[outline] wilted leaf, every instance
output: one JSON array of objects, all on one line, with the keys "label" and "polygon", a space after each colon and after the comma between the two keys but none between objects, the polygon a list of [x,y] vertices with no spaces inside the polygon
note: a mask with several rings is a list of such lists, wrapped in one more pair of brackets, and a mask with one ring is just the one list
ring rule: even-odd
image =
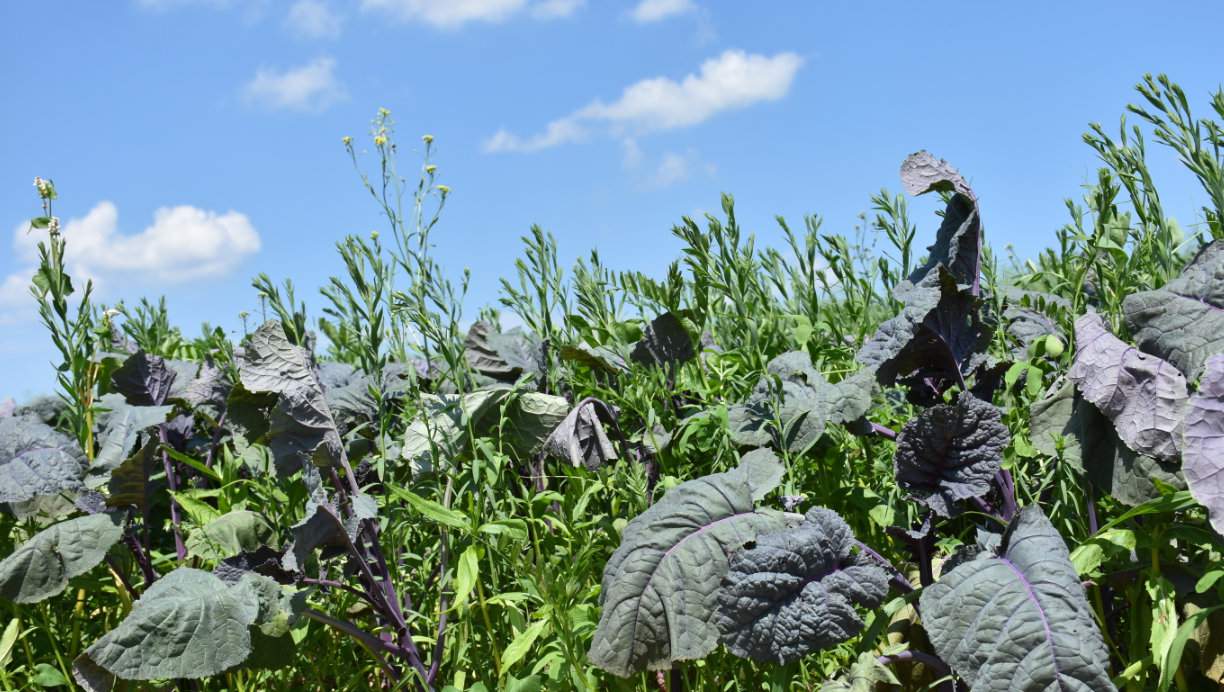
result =
[{"label": "wilted leaf", "polygon": [[753,545],[733,555],[719,593],[715,622],[728,649],[739,657],[785,664],[817,650],[829,648],[858,634],[864,624],[855,607],[875,608],[888,593],[889,576],[880,566],[852,549],[856,542],[848,525],[833,511],[820,507],[809,510],[801,526],[758,536]]},{"label": "wilted leaf", "polygon": [[987,494],[991,480],[1000,467],[1003,452],[1009,441],[1009,435],[998,408],[967,393],[962,393],[955,404],[940,404],[925,410],[905,424],[898,436],[895,464],[897,482],[913,498],[942,516],[950,516],[955,502]]},{"label": "wilted leaf", "polygon": [[306,566],[309,556],[319,547],[344,547],[355,540],[362,521],[376,518],[378,504],[370,495],[361,494],[351,498],[351,512],[344,513],[333,503],[322,498],[313,498],[307,503],[306,516],[302,521],[292,527],[293,543],[285,552],[282,566],[289,571],[299,571]]},{"label": "wilted leaf", "polygon": [[1112,421],[1119,438],[1133,451],[1165,461],[1174,461],[1180,456],[1181,428],[1188,397],[1185,377],[1168,363],[1154,356],[1144,354],[1112,335],[1099,315],[1089,313],[1080,317],[1075,323],[1076,355],[1069,376],[1085,399],[1093,404]]},{"label": "wilted leaf", "polygon": [[580,343],[572,346],[563,346],[559,352],[562,359],[568,361],[582,363],[594,369],[610,372],[625,372],[629,371],[628,359],[629,355],[627,351],[623,352],[610,346],[591,346],[585,343]]},{"label": "wilted leaf", "polygon": [[783,469],[772,452],[757,450],[745,455],[736,469],[679,484],[624,528],[621,544],[605,566],[600,598],[603,611],[588,656],[593,665],[623,677],[647,669],[667,669],[673,661],[703,657],[717,645],[718,635],[713,619],[720,583],[727,568],[728,556],[761,533],[783,529],[786,521],[779,513],[757,509],[753,504],[780,482]]},{"label": "wilted leaf", "polygon": [[575,467],[584,466],[592,471],[617,459],[616,450],[605,430],[605,424],[616,426],[616,414],[609,405],[596,398],[588,398],[579,402],[560,424],[553,429],[545,443],[545,450],[553,457],[570,462]]},{"label": "wilted leaf", "polygon": [[[570,403],[563,397],[535,392],[520,392],[515,394],[506,407],[506,419],[500,431],[504,442],[509,444],[520,456],[527,456],[540,449],[552,431],[564,420],[570,409]],[[481,429],[481,433],[494,434],[493,430]]]},{"label": "wilted leaf", "polygon": [[1142,350],[1170,362],[1191,380],[1198,378],[1207,359],[1214,354],[1224,352],[1224,241],[1216,240],[1200,251],[1180,275],[1159,289],[1134,293],[1124,299],[1122,309],[1127,326]]},{"label": "wilted leaf", "polygon": [[130,455],[139,442],[140,433],[165,421],[174,407],[168,405],[158,406],[139,406],[127,404],[121,396],[111,394],[102,397],[98,404],[109,411],[99,416],[99,431],[97,437],[100,442],[100,448],[90,469],[91,473],[98,469],[110,470],[116,467]]},{"label": "wilted leaf", "polygon": [[959,172],[946,161],[935,157],[927,151],[919,151],[906,158],[901,167],[901,180],[910,195],[919,195],[932,191],[951,193],[935,243],[928,248],[927,262],[897,286],[896,295],[900,299],[913,288],[935,278],[931,273],[940,265],[952,274],[957,284],[968,288],[976,296],[979,283],[979,262],[981,231],[981,223],[976,196]]},{"label": "wilted leaf", "polygon": [[997,554],[986,552],[955,567],[922,592],[920,604],[924,625],[937,653],[974,689],[1110,691],[1115,689],[1109,675],[1109,656],[1062,537],[1037,506],[1024,507],[1008,528]]},{"label": "wilted leaf", "polygon": [[405,430],[401,454],[403,459],[409,462],[414,474],[433,472],[435,448],[441,459],[449,459],[461,454],[469,425],[476,426],[507,397],[510,390],[505,388],[478,390],[464,395],[446,394],[422,394],[420,413]]},{"label": "wilted leaf", "polygon": [[43,530],[21,545],[0,563],[0,596],[18,603],[32,603],[60,593],[68,586],[69,580],[91,570],[105,558],[107,551],[123,536],[122,522],[118,516],[103,513],[84,516],[58,523]]}]

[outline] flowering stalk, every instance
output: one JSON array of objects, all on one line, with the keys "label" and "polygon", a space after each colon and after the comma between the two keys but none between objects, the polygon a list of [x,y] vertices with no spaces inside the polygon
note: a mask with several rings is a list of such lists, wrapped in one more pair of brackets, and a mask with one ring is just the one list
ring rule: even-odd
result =
[{"label": "flowering stalk", "polygon": [[94,459],[93,416],[95,387],[100,368],[95,358],[98,340],[91,305],[92,281],[87,280],[80,301],[75,310],[71,310],[67,299],[75,293],[71,279],[65,270],[64,255],[66,244],[60,230],[60,221],[53,213],[52,205],[58,194],[51,180],[35,178],[34,183],[42,204],[42,215],[31,220],[29,230],[46,229],[48,240],[38,242],[39,265],[32,279],[30,290],[38,305],[39,314],[63,360],[57,374],[62,399],[66,402],[70,427],[90,460]]}]

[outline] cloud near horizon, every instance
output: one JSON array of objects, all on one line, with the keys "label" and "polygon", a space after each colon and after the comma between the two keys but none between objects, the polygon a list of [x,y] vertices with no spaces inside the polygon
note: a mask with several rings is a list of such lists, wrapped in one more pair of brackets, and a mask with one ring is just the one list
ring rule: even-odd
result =
[{"label": "cloud near horizon", "polygon": [[456,29],[471,22],[500,23],[523,13],[539,20],[559,19],[570,16],[585,4],[584,0],[361,0],[361,10],[380,12],[398,21],[406,23],[421,22],[442,29]]},{"label": "cloud near horizon", "polygon": [[747,53],[741,50],[728,50],[720,55],[703,62],[698,73],[689,74],[679,81],[666,77],[644,79],[625,88],[618,99],[610,103],[596,100],[572,113],[548,123],[541,133],[524,137],[501,129],[485,141],[483,149],[488,153],[534,152],[585,139],[595,130],[627,136],[697,125],[722,112],[744,108],[760,102],[777,101],[788,93],[794,78],[804,60],[793,52],[784,52],[771,56]]},{"label": "cloud near horizon", "polygon": [[[261,237],[246,215],[235,211],[219,213],[186,205],[159,208],[154,213],[152,223],[138,233],[126,234],[119,231],[117,206],[111,201],[101,201],[84,216],[68,220],[61,230],[67,242],[65,259],[69,272],[80,286],[87,279],[93,279],[99,288],[148,281],[170,284],[224,276],[261,248]],[[11,322],[32,314],[33,303],[28,288],[37,260],[37,244],[46,231],[30,230],[27,222],[13,229],[12,252],[24,267],[0,280],[0,323]]]}]

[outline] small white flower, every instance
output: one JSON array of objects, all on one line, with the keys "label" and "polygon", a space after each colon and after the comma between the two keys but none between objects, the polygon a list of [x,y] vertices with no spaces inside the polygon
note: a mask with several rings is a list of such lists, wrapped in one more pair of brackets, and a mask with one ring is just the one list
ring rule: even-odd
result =
[{"label": "small white flower", "polygon": [[49,221],[48,226],[49,233],[54,234],[58,234],[60,230],[60,220],[58,217],[52,216]]}]

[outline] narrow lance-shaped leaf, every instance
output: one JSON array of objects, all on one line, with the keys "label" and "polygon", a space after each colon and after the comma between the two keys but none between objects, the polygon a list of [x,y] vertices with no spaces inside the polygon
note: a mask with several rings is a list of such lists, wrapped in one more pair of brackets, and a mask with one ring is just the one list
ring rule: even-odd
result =
[{"label": "narrow lance-shaped leaf", "polygon": [[55,524],[43,530],[21,545],[0,563],[0,596],[18,603],[37,602],[61,592],[68,586],[69,580],[90,571],[105,558],[107,552],[122,536],[123,531],[121,519],[113,514],[99,513],[76,518]]},{"label": "narrow lance-shaped leaf", "polygon": [[673,661],[703,657],[717,646],[718,632],[713,620],[719,587],[727,568],[728,556],[761,533],[785,528],[784,515],[756,508],[753,504],[779,483],[784,469],[770,451],[758,450],[745,455],[736,469],[700,478],[677,486],[625,527],[620,546],[605,566],[601,595],[602,614],[588,655],[594,665],[623,677],[647,669],[668,669]]},{"label": "narrow lance-shaped leaf", "polygon": [[855,539],[848,525],[834,511],[819,507],[809,510],[802,525],[779,532],[760,535],[751,546],[733,555],[719,595],[715,620],[727,649],[741,657],[786,664],[817,650],[828,648],[859,634],[864,624],[855,607],[875,608],[888,593],[889,576],[878,564],[854,549]]},{"label": "narrow lance-shaped leaf", "polygon": [[1085,399],[1093,404],[1112,421],[1120,439],[1135,452],[1166,461],[1176,460],[1180,454],[1181,428],[1188,397],[1185,377],[1172,366],[1158,357],[1144,354],[1111,334],[1100,316],[1092,313],[1081,316],[1075,323],[1076,357],[1068,376],[1074,382]]},{"label": "narrow lance-shaped leaf", "polygon": [[1205,370],[1197,393],[1191,397],[1185,421],[1183,463],[1183,469],[1189,489],[1194,498],[1208,509],[1211,523],[1216,532],[1224,536],[1224,355],[1215,355],[1206,361]]},{"label": "narrow lance-shaped leaf", "polygon": [[984,495],[989,490],[991,480],[1001,466],[1003,452],[1009,441],[1008,429],[1001,421],[1001,413],[994,405],[978,399],[969,393],[962,393],[955,404],[940,404],[925,410],[905,424],[898,436],[895,466],[897,482],[913,498],[942,516],[951,516],[955,502]]},{"label": "narrow lance-shaped leaf", "polygon": [[1115,690],[1109,674],[1109,655],[1062,537],[1037,506],[1028,506],[1020,512],[1006,531],[998,552],[985,551],[953,568],[923,592],[919,601],[924,625],[937,654],[975,690],[1058,690],[1068,692],[1105,692]]},{"label": "narrow lance-shaped leaf", "polygon": [[1224,240],[1216,240],[1201,250],[1180,275],[1159,289],[1134,293],[1124,299],[1122,309],[1127,326],[1142,350],[1169,361],[1190,379],[1198,378],[1208,357],[1224,351]]}]

